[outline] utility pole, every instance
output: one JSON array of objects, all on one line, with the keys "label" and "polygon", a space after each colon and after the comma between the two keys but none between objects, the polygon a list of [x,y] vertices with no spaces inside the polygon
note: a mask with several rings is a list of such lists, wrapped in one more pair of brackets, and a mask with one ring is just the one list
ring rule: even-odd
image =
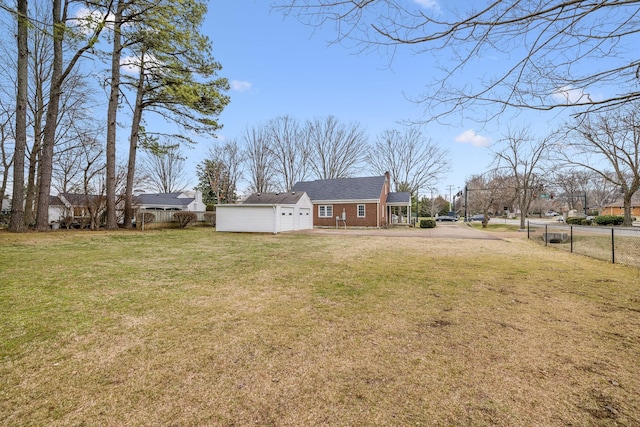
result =
[{"label": "utility pole", "polygon": [[452,190],[456,187],[453,185],[449,185],[445,188],[448,190],[449,190],[450,196],[449,200],[450,204],[450,207],[449,212],[452,212],[453,210],[453,205]]}]

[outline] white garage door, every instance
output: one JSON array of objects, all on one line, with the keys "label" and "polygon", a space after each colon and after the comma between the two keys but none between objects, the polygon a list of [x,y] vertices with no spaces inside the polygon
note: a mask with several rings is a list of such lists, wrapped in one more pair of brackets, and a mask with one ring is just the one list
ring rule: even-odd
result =
[{"label": "white garage door", "polygon": [[311,209],[309,208],[300,208],[299,210],[299,214],[297,218],[298,222],[296,229],[309,229],[313,228],[312,223]]},{"label": "white garage door", "polygon": [[291,207],[282,207],[281,212],[280,231],[289,231],[294,229],[294,216],[293,218],[294,209]]}]

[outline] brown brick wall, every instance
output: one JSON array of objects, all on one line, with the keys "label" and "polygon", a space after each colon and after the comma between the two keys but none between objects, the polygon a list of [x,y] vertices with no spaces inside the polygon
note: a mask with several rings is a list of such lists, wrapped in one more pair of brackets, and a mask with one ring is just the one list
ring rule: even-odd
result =
[{"label": "brown brick wall", "polygon": [[[336,223],[335,216],[341,216],[344,208],[347,220],[346,223],[347,227],[377,227],[378,214],[376,213],[377,203],[365,203],[365,218],[357,218],[357,209],[358,203],[352,204],[332,204],[333,208],[333,214],[332,218],[318,218],[318,205],[314,205],[314,211],[313,215],[314,226],[331,227],[335,227]],[[382,214],[380,211],[379,216],[382,225],[386,218],[382,218]]]},{"label": "brown brick wall", "polygon": [[[603,216],[604,215],[612,215],[623,216],[624,214],[624,208],[622,207],[605,207],[602,211]],[[632,216],[635,216],[640,218],[640,206],[632,206],[631,213]]]}]

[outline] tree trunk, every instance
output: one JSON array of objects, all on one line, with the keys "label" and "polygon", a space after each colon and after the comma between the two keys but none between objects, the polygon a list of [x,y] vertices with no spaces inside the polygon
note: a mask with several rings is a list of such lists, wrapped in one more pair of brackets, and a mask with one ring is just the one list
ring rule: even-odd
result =
[{"label": "tree trunk", "polygon": [[51,78],[50,92],[42,143],[40,166],[38,173],[39,179],[39,186],[36,219],[36,231],[45,231],[49,229],[48,216],[49,200],[53,166],[53,158],[57,120],[58,118],[60,94],[61,94],[63,59],[62,41],[64,36],[64,29],[61,6],[62,0],[53,0],[52,12],[53,16],[53,58]]},{"label": "tree trunk", "polygon": [[119,1],[117,5],[116,12],[114,17],[113,40],[113,49],[111,57],[111,71],[110,96],[108,105],[107,118],[106,157],[106,229],[117,229],[116,200],[116,141],[117,119],[117,112],[119,96],[120,76],[120,62],[122,49],[121,38],[121,31],[123,8],[123,1]]},{"label": "tree trunk", "polygon": [[16,123],[15,145],[14,152],[13,187],[10,222],[8,229],[13,232],[26,232],[23,201],[24,201],[24,169],[26,146],[26,120],[28,81],[28,0],[17,0],[17,6],[18,15],[17,20],[18,33],[17,38],[17,48],[18,52],[17,65]]},{"label": "tree trunk", "polygon": [[139,138],[139,132],[143,109],[144,88],[145,74],[144,69],[145,65],[144,58],[144,53],[141,57],[140,72],[137,87],[137,92],[132,123],[130,136],[129,159],[128,163],[125,196],[125,209],[124,228],[132,228],[132,221],[134,212],[133,205],[133,186],[135,177],[135,173],[137,150]]},{"label": "tree trunk", "polygon": [[44,111],[44,104],[41,86],[41,82],[36,82],[40,87],[36,89],[36,114],[34,118],[33,130],[34,140],[29,159],[29,166],[26,190],[25,205],[25,223],[31,223],[35,222],[34,207],[38,190],[38,184],[36,180],[38,169],[37,167],[40,159],[41,142],[42,132],[42,111]]}]

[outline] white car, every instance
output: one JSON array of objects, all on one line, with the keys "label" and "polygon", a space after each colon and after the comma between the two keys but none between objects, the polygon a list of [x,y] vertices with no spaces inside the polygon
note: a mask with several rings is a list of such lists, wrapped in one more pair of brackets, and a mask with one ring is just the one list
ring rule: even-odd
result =
[{"label": "white car", "polygon": [[545,214],[545,216],[551,217],[560,216],[560,214],[554,211],[547,211]]}]

